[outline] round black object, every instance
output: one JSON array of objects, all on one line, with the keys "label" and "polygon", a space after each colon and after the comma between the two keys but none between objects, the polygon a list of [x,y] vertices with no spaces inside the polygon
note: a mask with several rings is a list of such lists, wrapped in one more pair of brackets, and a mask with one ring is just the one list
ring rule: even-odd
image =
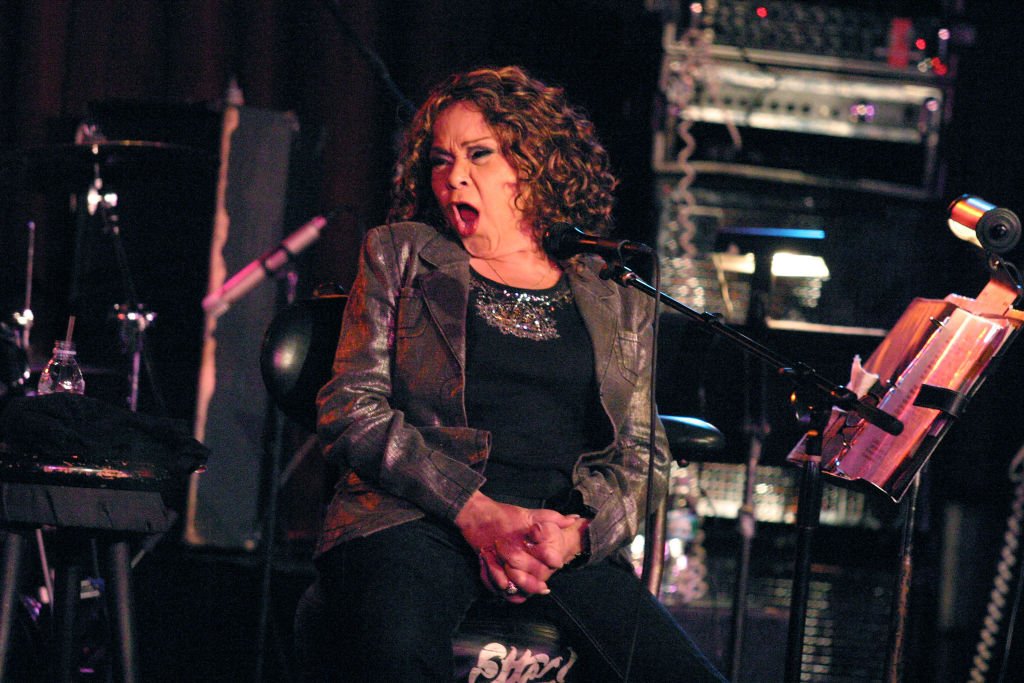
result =
[{"label": "round black object", "polygon": [[1013,249],[1021,238],[1021,226],[1019,218],[1009,209],[997,208],[988,211],[981,216],[975,228],[976,234],[983,247],[987,250],[997,254],[1005,254]]},{"label": "round black object", "polygon": [[265,333],[261,348],[260,365],[264,383],[273,401],[283,413],[311,431],[315,431],[316,415],[315,400],[317,393],[330,377],[333,359],[337,347],[343,310],[347,297],[343,295],[330,295],[296,302],[286,307],[275,316]]}]

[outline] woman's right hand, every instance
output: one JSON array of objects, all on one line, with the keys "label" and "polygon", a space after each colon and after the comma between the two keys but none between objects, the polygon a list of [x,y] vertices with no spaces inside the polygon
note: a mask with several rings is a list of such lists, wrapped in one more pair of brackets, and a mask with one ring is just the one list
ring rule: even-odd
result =
[{"label": "woman's right hand", "polygon": [[455,523],[470,546],[476,550],[480,559],[482,581],[494,592],[503,595],[509,602],[522,603],[530,595],[550,592],[545,581],[564,564],[551,554],[538,553],[541,557],[552,560],[550,565],[533,553],[536,547],[549,544],[560,531],[578,524],[579,518],[564,515],[552,510],[524,508],[498,502],[479,492],[475,492],[456,517]]}]

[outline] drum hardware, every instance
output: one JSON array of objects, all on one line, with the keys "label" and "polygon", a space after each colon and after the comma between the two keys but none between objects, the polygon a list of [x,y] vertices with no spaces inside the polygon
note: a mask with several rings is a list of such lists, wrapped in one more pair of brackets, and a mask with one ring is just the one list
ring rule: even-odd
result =
[{"label": "drum hardware", "polygon": [[24,392],[24,386],[30,375],[29,363],[27,353],[20,343],[20,335],[5,323],[0,322],[0,400],[11,394]]},{"label": "drum hardware", "polygon": [[14,319],[21,329],[20,342],[21,348],[27,353],[30,348],[30,334],[34,319],[34,314],[31,307],[33,275],[34,266],[36,225],[34,221],[28,221],[26,225],[28,236],[25,285],[25,302],[23,310],[14,314]]},{"label": "drum hardware", "polygon": [[60,190],[78,191],[93,184],[98,172],[105,184],[113,187],[151,170],[157,172],[170,166],[211,167],[216,162],[215,157],[204,150],[177,144],[140,140],[102,140],[32,147],[0,155],[0,165],[4,169],[6,181],[16,189],[51,193]]},{"label": "drum hardware", "polygon": [[25,285],[25,301],[23,311],[13,313],[13,320],[17,329],[13,329],[4,322],[0,322],[0,399],[12,393],[24,392],[24,387],[30,376],[29,358],[31,329],[34,321],[34,314],[31,307],[35,246],[35,221],[28,221],[26,225],[28,236]]},{"label": "drum hardware", "polygon": [[[125,401],[134,412],[138,407],[138,386],[143,367],[152,375],[147,346],[143,343],[146,331],[155,322],[156,314],[139,302],[122,240],[118,190],[124,183],[151,175],[165,174],[168,167],[213,168],[217,157],[205,150],[178,144],[134,139],[107,139],[98,125],[87,121],[77,127],[74,143],[32,147],[3,154],[0,159],[4,183],[14,191],[49,194],[70,192],[73,208],[101,221],[103,233],[111,238],[114,258],[122,286],[121,301],[114,306],[110,315],[119,325],[123,351],[132,361]],[[19,328],[20,346],[28,353],[30,332],[36,317],[31,306],[36,223],[29,221],[29,250],[27,264],[25,309],[13,317]],[[164,402],[154,381],[149,386],[160,413],[165,412]]]},{"label": "drum hardware", "polygon": [[[116,192],[104,191],[104,183],[99,162],[93,164],[93,181],[87,193],[87,208],[90,215],[100,215],[104,233],[110,235],[117,268],[121,277],[122,289],[127,302],[113,305],[112,316],[118,323],[123,352],[131,358],[127,404],[132,413],[138,410],[138,389],[142,366],[146,351],[144,340],[146,331],[155,321],[157,314],[147,309],[139,300],[121,233],[120,217],[117,212],[118,196]],[[153,391],[163,413],[163,402],[158,391]],[[151,366],[147,359],[146,365],[148,371]]]},{"label": "drum hardware", "polygon": [[115,304],[113,308],[113,316],[118,322],[123,351],[131,357],[131,368],[129,380],[129,387],[128,406],[133,412],[137,411],[139,384],[143,355],[143,348],[145,333],[150,326],[154,324],[157,314],[147,309],[145,304],[138,303],[133,306],[125,302],[125,304]]},{"label": "drum hardware", "polygon": [[[217,157],[202,150],[180,145],[139,140],[107,140],[96,126],[81,127],[73,144],[36,147],[0,154],[0,179],[5,191],[70,198],[70,210],[84,220],[103,222],[100,228],[113,244],[113,257],[123,290],[106,319],[117,321],[123,353],[132,358],[126,402],[133,413],[138,409],[139,379],[144,362],[152,376],[146,356],[145,333],[155,321],[157,314],[140,303],[123,243],[118,191],[149,176],[162,177],[169,167],[210,168]],[[29,362],[30,336],[39,311],[33,311],[34,264],[36,253],[36,221],[27,221],[28,249],[26,263],[24,308],[13,315],[13,326],[0,322],[0,399],[8,392],[20,391],[35,367]],[[44,610],[51,619],[57,592],[50,564],[43,529],[37,527],[33,532],[43,584],[38,601],[32,600],[36,610]],[[98,597],[93,580],[83,580],[81,593],[73,591],[76,600]],[[81,245],[76,240],[74,253],[75,283],[81,264]],[[108,658],[109,643],[98,642],[93,655]],[[97,366],[90,372],[121,375],[123,371]],[[159,532],[149,538],[143,551],[151,549],[163,534]],[[163,402],[154,386],[153,393],[163,413]],[[141,552],[130,564],[138,563]]]}]

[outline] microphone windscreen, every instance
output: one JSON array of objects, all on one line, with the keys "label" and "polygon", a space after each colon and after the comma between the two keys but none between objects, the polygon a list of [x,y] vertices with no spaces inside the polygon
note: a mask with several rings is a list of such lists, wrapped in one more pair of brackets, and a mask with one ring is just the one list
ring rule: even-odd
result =
[{"label": "microphone windscreen", "polygon": [[576,247],[579,236],[585,235],[582,230],[567,223],[556,223],[548,228],[545,232],[542,241],[543,249],[556,259],[564,259],[573,256],[577,251]]}]

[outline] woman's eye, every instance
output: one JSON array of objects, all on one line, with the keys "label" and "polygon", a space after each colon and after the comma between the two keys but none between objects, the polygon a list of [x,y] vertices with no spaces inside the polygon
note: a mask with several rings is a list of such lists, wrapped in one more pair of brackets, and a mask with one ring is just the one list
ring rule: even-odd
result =
[{"label": "woman's eye", "polygon": [[447,163],[447,159],[444,157],[430,157],[429,161],[430,167],[434,168],[445,165]]},{"label": "woman's eye", "polygon": [[474,161],[480,161],[493,154],[493,150],[484,148],[473,150],[470,154],[470,158]]}]

